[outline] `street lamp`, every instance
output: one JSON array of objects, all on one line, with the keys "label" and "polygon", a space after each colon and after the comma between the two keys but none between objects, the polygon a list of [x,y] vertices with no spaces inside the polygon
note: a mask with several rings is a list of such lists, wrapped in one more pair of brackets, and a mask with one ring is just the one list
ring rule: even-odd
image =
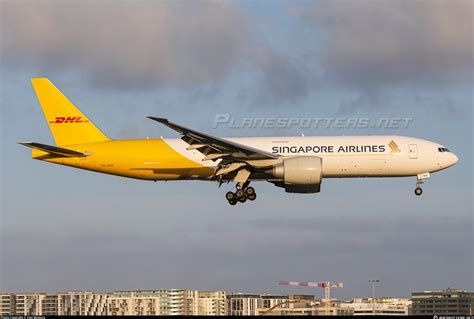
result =
[{"label": "street lamp", "polygon": [[379,283],[381,281],[377,279],[371,279],[367,281],[372,284],[372,312],[374,316],[375,314],[375,306],[374,302],[375,294],[375,283]]}]

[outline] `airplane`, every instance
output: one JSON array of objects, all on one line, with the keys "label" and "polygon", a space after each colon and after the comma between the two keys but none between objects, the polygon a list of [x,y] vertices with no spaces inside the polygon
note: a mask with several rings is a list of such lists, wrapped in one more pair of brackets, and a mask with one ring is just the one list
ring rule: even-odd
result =
[{"label": "airplane", "polygon": [[148,118],[162,124],[179,133],[181,138],[167,139],[115,140],[108,137],[61,93],[47,78],[32,78],[32,84],[56,144],[55,146],[34,142],[19,142],[25,146],[32,148],[32,158],[43,161],[91,171],[131,178],[153,181],[190,180],[214,181],[220,186],[224,183],[235,183],[235,192],[229,191],[225,196],[230,205],[256,200],[256,192],[249,182],[266,181],[291,193],[318,193],[321,189],[322,180],[327,178],[382,177],[416,177],[415,194],[419,196],[423,191],[420,185],[434,173],[450,167],[458,162],[458,157],[443,145],[423,139],[404,136],[291,136],[220,138],[185,127],[160,117],[148,116]]}]

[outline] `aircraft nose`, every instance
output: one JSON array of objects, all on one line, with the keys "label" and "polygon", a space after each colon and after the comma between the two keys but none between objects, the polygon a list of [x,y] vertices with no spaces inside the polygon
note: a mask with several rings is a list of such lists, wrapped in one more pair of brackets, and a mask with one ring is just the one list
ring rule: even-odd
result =
[{"label": "aircraft nose", "polygon": [[449,166],[455,165],[458,161],[459,159],[457,155],[453,153],[450,153]]}]

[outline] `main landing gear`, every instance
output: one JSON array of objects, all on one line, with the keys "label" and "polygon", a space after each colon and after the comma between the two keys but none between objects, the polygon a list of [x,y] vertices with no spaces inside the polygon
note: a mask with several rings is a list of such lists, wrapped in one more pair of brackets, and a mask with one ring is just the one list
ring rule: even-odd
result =
[{"label": "main landing gear", "polygon": [[424,174],[419,174],[417,175],[417,179],[416,184],[417,186],[414,191],[415,195],[419,196],[422,195],[423,191],[423,189],[419,186],[424,183],[424,180],[429,178],[430,176],[430,174],[428,173],[422,173]]},{"label": "main landing gear", "polygon": [[230,205],[236,205],[238,201],[239,202],[243,203],[247,201],[247,200],[254,201],[256,198],[256,193],[254,188],[253,187],[249,187],[244,185],[246,187],[238,187],[237,185],[237,189],[235,193],[230,191],[226,193],[226,198],[228,201]]}]

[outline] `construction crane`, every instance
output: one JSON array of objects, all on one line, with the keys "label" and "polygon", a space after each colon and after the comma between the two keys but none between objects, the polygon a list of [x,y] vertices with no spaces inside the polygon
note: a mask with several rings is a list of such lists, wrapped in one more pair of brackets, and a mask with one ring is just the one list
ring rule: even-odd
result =
[{"label": "construction crane", "polygon": [[324,289],[324,299],[329,300],[330,300],[330,292],[331,288],[343,288],[343,282],[333,283],[329,281],[319,282],[308,282],[286,281],[281,281],[280,280],[279,285],[299,286],[308,287],[318,287]]}]

